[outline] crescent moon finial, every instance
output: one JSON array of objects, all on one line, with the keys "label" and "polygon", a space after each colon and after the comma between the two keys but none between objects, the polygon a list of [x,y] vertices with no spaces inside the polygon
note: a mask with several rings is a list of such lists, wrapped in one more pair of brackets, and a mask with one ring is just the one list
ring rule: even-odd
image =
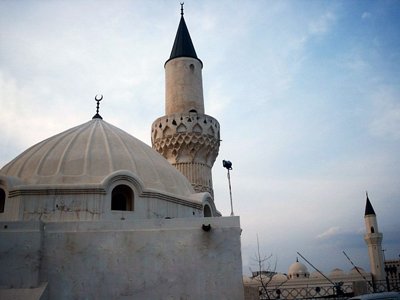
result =
[{"label": "crescent moon finial", "polygon": [[184,13],[184,9],[183,8],[184,2],[182,2],[180,3],[181,7],[181,15],[183,18]]},{"label": "crescent moon finial", "polygon": [[99,98],[98,96],[100,95],[96,95],[95,97],[95,101],[97,102],[96,108],[96,112],[95,117],[94,115],[92,119],[102,119],[102,118],[99,113],[99,104],[102,99],[103,99],[103,95],[101,94]]}]

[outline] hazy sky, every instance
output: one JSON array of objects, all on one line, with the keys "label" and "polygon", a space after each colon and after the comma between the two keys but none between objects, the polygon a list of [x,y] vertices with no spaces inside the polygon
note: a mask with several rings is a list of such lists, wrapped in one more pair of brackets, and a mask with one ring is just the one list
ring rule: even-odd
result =
[{"label": "hazy sky", "polygon": [[[241,216],[242,236],[242,256],[245,274],[254,263],[252,259],[256,250],[256,237],[258,233],[262,251],[277,258],[277,271],[287,272],[289,265],[295,261],[298,251],[326,273],[338,266],[346,271],[352,268],[342,253],[343,249],[360,266],[369,270],[367,250],[363,240],[365,195],[367,189],[378,218],[379,228],[384,235],[383,245],[387,258],[399,258],[400,252],[400,1],[201,1],[185,0],[185,17],[198,57],[204,62],[203,77],[206,113],[219,120],[221,127],[221,148],[213,172],[216,205],[225,216],[230,214],[228,183],[221,161],[226,158],[234,163],[231,175],[235,215]],[[153,121],[164,114],[164,64],[170,53],[180,18],[180,1],[13,1],[1,0],[0,9],[0,167],[33,144],[67,129],[88,121],[95,113],[95,94],[104,94],[100,112],[105,120],[150,144],[150,128]]]}]

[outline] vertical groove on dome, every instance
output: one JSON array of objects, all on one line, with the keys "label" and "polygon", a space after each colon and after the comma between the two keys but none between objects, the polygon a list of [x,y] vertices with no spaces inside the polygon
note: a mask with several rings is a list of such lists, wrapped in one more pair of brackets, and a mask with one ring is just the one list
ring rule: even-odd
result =
[{"label": "vertical groove on dome", "polygon": [[[52,138],[49,142],[53,142],[53,144],[46,152],[39,161],[36,172],[37,175],[45,176],[49,176],[57,174],[58,169],[58,165],[49,159],[50,156],[56,157],[58,156],[54,153],[58,151],[62,153],[64,148],[62,145],[63,142],[67,144],[68,143],[67,139],[70,133],[71,132],[75,130],[75,127],[70,129],[55,136],[54,143]],[[51,169],[53,168],[54,170]]]},{"label": "vertical groove on dome", "polygon": [[[69,141],[63,152],[59,161],[59,164],[57,170],[58,170],[57,174],[67,175],[71,175],[73,174],[67,174],[67,173],[71,168],[71,165],[73,169],[74,168],[80,164],[76,164],[72,165],[72,162],[67,160],[67,158],[71,150],[71,149],[75,149],[71,146],[73,146],[77,139],[81,137],[82,133],[84,133],[90,125],[90,121],[83,125],[74,132],[71,133],[72,137]],[[83,173],[78,174],[78,172],[74,172],[75,174],[72,175],[79,175]],[[68,166],[70,169],[66,169]]]},{"label": "vertical groove on dome", "polygon": [[[26,152],[28,155],[21,156],[21,159],[23,159],[22,164],[19,160],[20,156],[19,156],[10,163],[10,168],[9,172],[14,166],[17,170],[17,177],[31,177],[36,174],[37,174],[38,168],[38,161],[32,157],[39,153],[44,149],[46,150],[48,142],[51,140],[47,139],[29,148]],[[21,173],[30,173],[25,175]],[[19,162],[15,164],[14,165],[15,162]],[[7,169],[7,165],[6,168],[4,169]]]},{"label": "vertical groove on dome", "polygon": [[[158,185],[165,189],[165,188],[169,188],[163,182],[160,177],[160,173],[158,169],[157,171],[157,168],[160,168],[159,164],[154,161],[154,158],[157,157],[158,159],[158,156],[154,156],[155,155],[150,156],[148,151],[144,151],[144,149],[140,149],[140,151],[143,153],[139,154],[143,157],[143,155],[146,159],[146,160],[151,162],[151,168],[148,168],[151,173],[150,177],[151,176],[156,181]],[[140,166],[139,171],[142,172],[146,172],[145,168],[147,167],[144,165],[142,166]],[[169,179],[168,180],[171,178],[164,178],[165,180]],[[149,146],[148,146],[149,148],[151,147]]]},{"label": "vertical groove on dome", "polygon": [[[130,162],[134,169],[137,169],[137,166],[134,160],[131,155],[128,154],[130,153],[128,145],[126,144],[124,140],[121,136],[122,132],[123,134],[127,134],[126,133],[118,128],[111,125],[105,122],[104,121],[104,126],[106,126],[113,135],[117,138],[121,145],[124,149],[126,154],[127,160],[128,158]],[[121,169],[127,169],[126,165],[125,167],[121,167]],[[121,148],[117,149],[120,150],[121,150]]]},{"label": "vertical groove on dome", "polygon": [[[15,173],[17,177],[21,177],[22,172],[25,170],[25,166],[33,155],[38,152],[39,152],[41,148],[45,146],[45,142],[47,141],[43,141],[36,145],[35,146],[37,147],[31,147],[27,150],[23,154],[27,153],[28,154],[33,153],[30,155],[22,155],[22,154],[16,157],[16,158],[4,167],[3,169],[7,172]],[[15,172],[13,172],[13,169],[15,169]]]},{"label": "vertical groove on dome", "polygon": [[[85,157],[89,157],[88,156],[90,149],[91,142],[93,138],[93,133],[94,129],[93,125],[90,129],[90,132],[88,140],[86,147],[85,153]],[[88,169],[88,161],[86,158],[84,161],[83,171],[84,169],[86,174]]]},{"label": "vertical groove on dome", "polygon": [[[96,123],[96,131],[100,131],[103,138],[99,140],[104,142],[105,149],[106,151],[106,155],[111,158],[113,157],[111,154],[110,146],[110,142],[104,128],[105,123],[99,119]],[[91,170],[93,170],[93,167],[103,169],[99,164],[108,163],[108,169],[107,174],[111,172],[114,168],[113,160],[109,159],[105,160],[100,157],[99,156],[99,161],[93,166],[91,166]],[[97,150],[96,147],[91,147],[92,151]],[[104,168],[106,168],[105,165]],[[101,145],[96,145],[99,146]],[[95,170],[94,173],[96,172]]]},{"label": "vertical groove on dome", "polygon": [[[105,128],[104,130],[105,124],[104,122],[100,122],[99,124],[101,125],[100,127],[103,135],[104,137],[105,144],[107,153],[109,157],[114,157],[111,154],[111,150],[109,137],[106,133]],[[110,171],[114,169],[114,163],[112,159],[109,160],[110,167]]]}]

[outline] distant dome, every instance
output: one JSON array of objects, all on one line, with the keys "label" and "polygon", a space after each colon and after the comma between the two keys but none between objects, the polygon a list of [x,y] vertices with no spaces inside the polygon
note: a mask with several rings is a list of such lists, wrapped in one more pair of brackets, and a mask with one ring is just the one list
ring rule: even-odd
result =
[{"label": "distant dome", "polygon": [[254,280],[251,278],[247,276],[243,276],[243,283],[245,284],[249,284],[254,283]]},{"label": "distant dome", "polygon": [[333,269],[330,273],[329,276],[332,277],[344,276],[345,274],[343,270],[339,268],[337,268]]},{"label": "distant dome", "polygon": [[288,276],[290,279],[295,278],[305,278],[309,277],[310,274],[306,266],[303,264],[297,261],[296,262],[292,264],[289,268],[288,272]]},{"label": "distant dome", "polygon": [[286,274],[280,273],[278,273],[274,275],[272,279],[276,281],[286,281],[288,278]]},{"label": "distant dome", "polygon": [[310,278],[323,278],[323,275],[320,273],[316,271],[315,271],[310,274]]},{"label": "distant dome", "polygon": [[31,147],[2,168],[0,174],[6,176],[15,177],[27,184],[44,185],[61,185],[70,184],[74,185],[99,184],[108,176],[116,171],[125,170],[132,172],[142,181],[144,187],[177,195],[186,196],[195,193],[189,181],[166,160],[149,146],[120,129],[100,119],[94,119],[49,138]]},{"label": "distant dome", "polygon": [[[359,271],[361,274],[366,274],[366,272],[363,268],[359,267],[355,268],[354,266],[350,271],[349,273],[352,275],[359,275],[359,273],[358,272]],[[358,269],[359,270],[358,271],[356,270]]]}]

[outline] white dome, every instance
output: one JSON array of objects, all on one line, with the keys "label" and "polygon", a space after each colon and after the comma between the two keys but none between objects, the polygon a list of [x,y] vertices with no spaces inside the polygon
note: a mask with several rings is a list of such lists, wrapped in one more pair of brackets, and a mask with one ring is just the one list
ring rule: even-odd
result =
[{"label": "white dome", "polygon": [[302,278],[309,277],[309,272],[306,266],[303,264],[297,261],[296,262],[292,264],[289,268],[288,273],[289,278]]},{"label": "white dome", "polygon": [[311,273],[310,276],[312,278],[324,278],[322,274],[317,271],[315,271]]},{"label": "white dome", "polygon": [[280,273],[278,273],[274,275],[272,279],[275,281],[286,281],[288,278],[286,274]]},{"label": "white dome", "polygon": [[[359,271],[362,274],[366,274],[366,272],[363,268],[359,267],[358,266],[356,270],[356,268],[357,267],[353,267],[350,271],[350,274],[353,275],[359,275],[359,274],[358,271]],[[357,272],[357,270],[358,268],[358,270]]]},{"label": "white dome", "polygon": [[250,284],[254,283],[254,280],[251,278],[247,276],[243,276],[243,283],[246,284]]},{"label": "white dome", "polygon": [[337,268],[333,269],[330,273],[329,276],[332,277],[344,276],[345,274],[343,270],[339,268]]},{"label": "white dome", "polygon": [[100,119],[94,119],[49,138],[31,147],[14,159],[0,170],[1,175],[18,178],[25,184],[63,185],[68,184],[78,185],[91,184],[100,184],[104,179],[115,171],[124,170],[130,171],[140,179],[145,187],[178,195],[186,196],[195,193],[188,180],[159,154],[149,146],[120,129]]}]

